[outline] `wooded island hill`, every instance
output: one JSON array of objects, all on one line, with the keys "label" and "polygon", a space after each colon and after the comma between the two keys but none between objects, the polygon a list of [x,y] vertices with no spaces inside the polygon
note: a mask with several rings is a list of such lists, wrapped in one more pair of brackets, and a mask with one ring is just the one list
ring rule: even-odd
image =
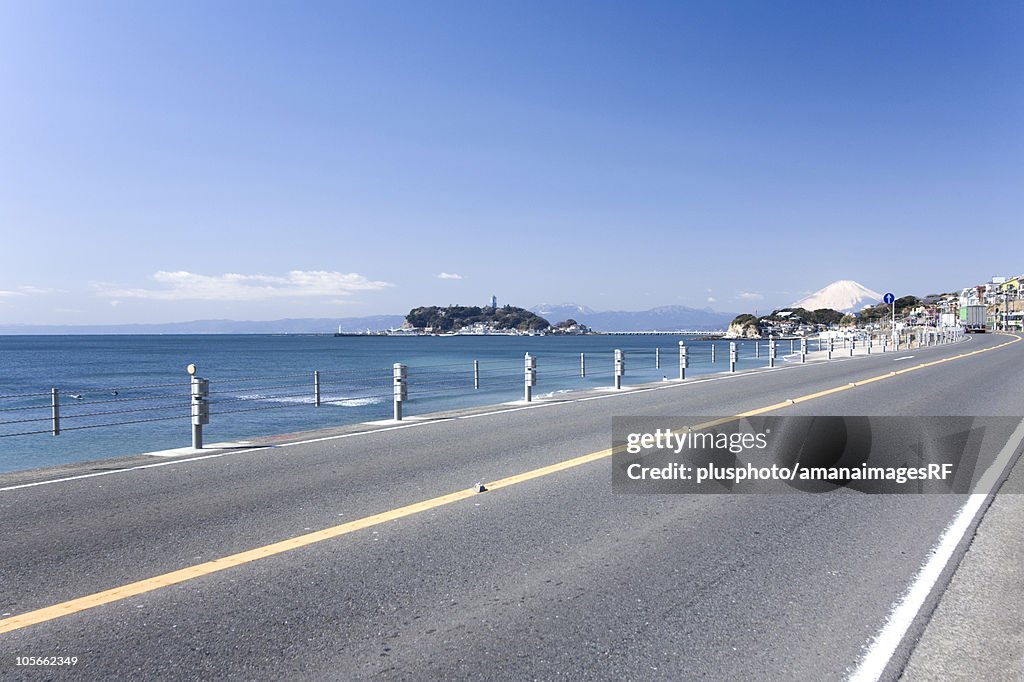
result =
[{"label": "wooded island hill", "polygon": [[589,329],[572,319],[564,321],[552,326],[548,320],[528,310],[510,305],[500,307],[456,306],[441,307],[435,306],[416,307],[409,312],[405,319],[404,329],[421,331],[425,333],[518,333],[557,333],[578,334],[589,333]]}]

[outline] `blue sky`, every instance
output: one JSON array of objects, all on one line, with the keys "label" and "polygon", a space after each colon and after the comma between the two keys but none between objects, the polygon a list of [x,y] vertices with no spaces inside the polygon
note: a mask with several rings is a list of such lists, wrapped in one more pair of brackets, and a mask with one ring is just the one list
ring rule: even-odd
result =
[{"label": "blue sky", "polygon": [[599,309],[636,310],[670,303],[741,312],[782,306],[836,279],[854,279],[875,290],[924,295],[1024,271],[1022,164],[1024,6],[1018,3],[748,2],[592,3],[560,2],[56,3],[0,2],[0,322],[83,324],[226,318],[334,317],[403,312],[418,304],[483,304],[491,294],[516,305],[575,301]]}]

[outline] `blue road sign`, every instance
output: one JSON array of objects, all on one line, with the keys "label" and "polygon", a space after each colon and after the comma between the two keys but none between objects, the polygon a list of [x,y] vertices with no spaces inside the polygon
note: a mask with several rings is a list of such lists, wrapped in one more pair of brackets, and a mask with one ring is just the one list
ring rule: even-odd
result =
[{"label": "blue road sign", "polygon": [[883,300],[885,304],[893,304],[895,299],[894,294],[890,292],[884,294]]}]

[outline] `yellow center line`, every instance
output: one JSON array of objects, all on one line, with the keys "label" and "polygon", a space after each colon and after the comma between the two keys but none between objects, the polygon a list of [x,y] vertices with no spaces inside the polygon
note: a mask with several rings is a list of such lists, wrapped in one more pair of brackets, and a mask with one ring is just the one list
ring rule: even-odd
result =
[{"label": "yellow center line", "polygon": [[[425,500],[321,530],[309,533],[99,592],[0,620],[0,634],[6,633],[208,575],[241,565],[362,530],[470,498],[478,494],[474,487]],[[692,427],[698,430],[774,411],[846,390],[928,367],[998,349],[1020,341],[1022,337],[1015,337],[1010,341],[999,345],[929,362],[792,399]],[[491,482],[485,485],[492,491],[504,488],[610,457],[621,448],[608,448]]]}]

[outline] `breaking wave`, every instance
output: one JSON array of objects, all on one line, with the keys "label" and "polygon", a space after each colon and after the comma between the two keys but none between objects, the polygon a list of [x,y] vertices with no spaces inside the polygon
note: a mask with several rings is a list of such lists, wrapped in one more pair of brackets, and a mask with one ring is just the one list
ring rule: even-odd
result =
[{"label": "breaking wave", "polygon": [[[323,406],[357,407],[380,404],[384,402],[384,397],[355,397],[333,396],[323,396],[321,402]],[[314,405],[314,396],[277,396],[258,394],[242,394],[235,397],[239,399],[263,402],[303,405]]]}]

